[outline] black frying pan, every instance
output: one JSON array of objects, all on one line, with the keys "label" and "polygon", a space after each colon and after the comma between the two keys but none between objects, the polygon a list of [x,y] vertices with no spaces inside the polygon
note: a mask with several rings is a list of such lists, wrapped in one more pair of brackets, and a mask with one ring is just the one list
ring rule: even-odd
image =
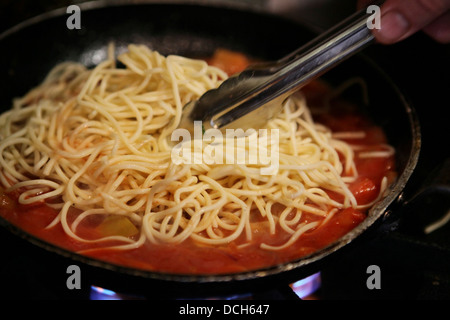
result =
[{"label": "black frying pan", "polygon": [[[39,83],[54,65],[65,60],[78,61],[91,68],[105,58],[108,42],[114,41],[118,51],[122,50],[130,43],[142,43],[164,54],[177,54],[194,57],[204,57],[212,54],[215,48],[220,47],[240,51],[257,58],[271,60],[280,58],[299,47],[314,36],[305,27],[278,17],[242,8],[233,8],[228,5],[204,6],[200,4],[156,3],[129,5],[123,4],[109,5],[104,1],[80,5],[82,30],[70,30],[65,26],[68,15],[64,8],[32,19],[0,35],[0,89],[0,99],[2,112],[10,107],[12,98],[22,95]],[[356,245],[364,245],[364,240],[385,221],[386,216],[395,213],[396,207],[401,201],[401,195],[417,163],[421,141],[419,125],[414,111],[394,84],[374,62],[362,54],[347,61],[323,77],[332,84],[338,84],[352,77],[362,77],[368,84],[370,105],[360,107],[361,111],[370,115],[375,122],[383,127],[391,144],[397,149],[397,163],[400,176],[388,196],[372,208],[367,219],[350,233],[331,245],[305,258],[265,269],[236,274],[218,275],[177,275],[131,269],[84,257],[41,241],[0,219],[1,226],[36,246],[46,258],[62,259],[64,265],[76,264],[95,284],[119,291],[129,291],[155,297],[189,296],[207,296],[283,286],[319,270],[326,263],[332,263],[333,256]]]}]

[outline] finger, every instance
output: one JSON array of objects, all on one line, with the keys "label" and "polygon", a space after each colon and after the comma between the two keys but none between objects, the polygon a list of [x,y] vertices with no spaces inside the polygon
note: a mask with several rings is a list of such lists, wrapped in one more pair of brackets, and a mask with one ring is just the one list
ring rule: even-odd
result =
[{"label": "finger", "polygon": [[388,0],[381,6],[381,29],[374,31],[374,35],[379,42],[386,44],[390,44],[398,42],[410,36],[419,30],[423,29],[445,13],[450,10],[450,0]]},{"label": "finger", "polygon": [[436,20],[426,27],[424,28],[424,32],[430,36],[432,38],[441,43],[450,43],[450,11],[449,11]]}]

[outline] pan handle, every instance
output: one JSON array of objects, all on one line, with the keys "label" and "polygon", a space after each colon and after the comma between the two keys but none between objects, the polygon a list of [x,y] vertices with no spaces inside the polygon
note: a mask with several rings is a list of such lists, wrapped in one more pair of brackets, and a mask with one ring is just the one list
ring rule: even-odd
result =
[{"label": "pan handle", "polygon": [[[450,222],[450,158],[447,158],[435,168],[421,184],[421,187],[410,196],[405,195],[401,195],[397,204],[387,214],[383,220],[382,230],[386,232],[395,231],[401,229],[402,231],[412,235],[424,235],[434,230],[440,221],[442,226]],[[428,228],[432,225],[436,225],[434,229]]]}]

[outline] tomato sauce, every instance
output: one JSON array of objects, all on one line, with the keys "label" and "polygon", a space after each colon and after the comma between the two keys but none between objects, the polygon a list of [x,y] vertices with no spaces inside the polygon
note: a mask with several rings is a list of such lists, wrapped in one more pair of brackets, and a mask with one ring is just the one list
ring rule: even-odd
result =
[{"label": "tomato sauce", "polygon": [[[125,251],[100,248],[98,244],[94,245],[76,241],[67,235],[60,224],[48,229],[46,227],[58,214],[56,210],[50,208],[43,203],[31,205],[18,205],[15,194],[7,194],[0,188],[0,216],[29,233],[48,242],[69,250],[77,252],[97,246],[98,249],[84,254],[91,257],[127,267],[163,272],[187,274],[218,274],[240,272],[263,268],[298,259],[314,252],[339,239],[360,224],[366,217],[366,211],[349,208],[340,210],[324,225],[301,236],[301,241],[297,241],[286,249],[275,251],[262,250],[259,243],[278,244],[284,243],[290,236],[278,229],[275,236],[257,229],[252,231],[253,241],[249,244],[239,248],[239,244],[242,239],[238,239],[224,246],[213,246],[200,245],[189,239],[178,245],[165,244],[157,245],[147,242],[139,248]],[[391,182],[395,177],[395,163],[393,157],[373,158],[360,158],[356,156],[355,163],[360,177],[349,186],[359,204],[366,204],[376,199],[380,191],[381,180],[385,175]],[[336,131],[364,131],[367,137],[358,139],[358,143],[372,145],[375,150],[387,142],[382,130],[357,113],[346,112],[341,114],[330,114],[316,119]],[[232,65],[235,58],[238,64],[226,70],[232,73],[246,66],[248,62],[244,56],[230,52],[221,52],[219,56],[213,57],[209,62],[213,64]],[[303,89],[309,102],[315,104],[328,88],[317,82]],[[82,236],[95,237],[96,229],[85,229],[80,225]],[[306,215],[306,219],[312,221],[314,217]],[[102,246],[107,246],[113,243],[103,243]]]}]

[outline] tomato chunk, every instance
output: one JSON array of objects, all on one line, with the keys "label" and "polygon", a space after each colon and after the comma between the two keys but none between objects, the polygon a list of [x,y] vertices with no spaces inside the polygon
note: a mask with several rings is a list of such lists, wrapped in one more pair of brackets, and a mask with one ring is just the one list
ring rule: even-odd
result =
[{"label": "tomato chunk", "polygon": [[356,199],[358,204],[365,204],[369,203],[374,200],[375,200],[378,194],[378,188],[372,180],[366,177],[358,179],[350,185],[349,189],[354,195]]},{"label": "tomato chunk", "polygon": [[245,55],[241,53],[225,49],[217,49],[212,57],[208,59],[208,63],[213,66],[217,67],[224,71],[229,75],[232,75],[236,73],[240,72],[246,68],[247,68],[250,63],[249,59]]}]

